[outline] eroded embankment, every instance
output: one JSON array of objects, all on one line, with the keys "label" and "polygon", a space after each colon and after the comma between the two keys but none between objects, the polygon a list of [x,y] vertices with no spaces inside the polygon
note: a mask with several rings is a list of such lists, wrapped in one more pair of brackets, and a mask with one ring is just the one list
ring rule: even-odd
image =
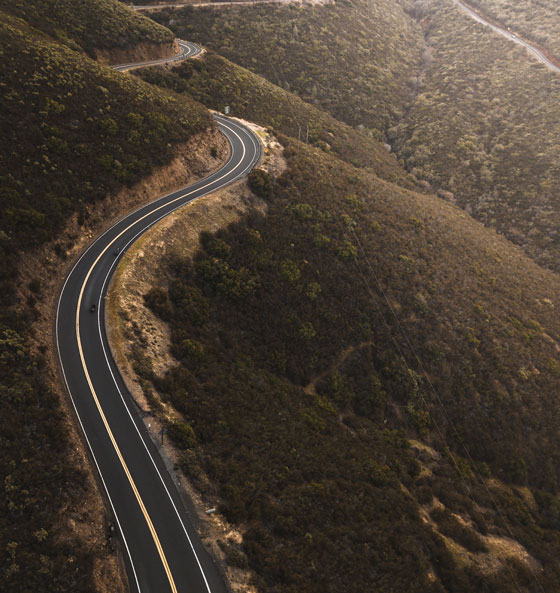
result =
[{"label": "eroded embankment", "polygon": [[128,63],[140,62],[165,58],[171,58],[181,53],[181,49],[176,40],[171,43],[161,44],[142,42],[131,48],[95,49],[96,59],[100,62],[108,65]]},{"label": "eroded embankment", "polygon": [[[200,245],[200,233],[205,231],[214,232],[237,221],[250,210],[266,211],[266,203],[254,195],[243,180],[184,206],[158,223],[133,244],[118,266],[108,294],[106,323],[112,352],[130,391],[139,407],[145,412],[145,423],[168,468],[180,486],[182,495],[191,500],[197,512],[200,537],[211,553],[219,562],[233,590],[239,592],[250,593],[254,589],[250,586],[251,574],[246,570],[227,565],[223,547],[224,542],[233,539],[240,542],[243,536],[216,515],[206,515],[206,510],[217,505],[217,500],[204,499],[178,470],[180,456],[167,441],[161,446],[161,429],[166,421],[179,419],[177,412],[160,399],[157,393],[150,393],[157,401],[161,411],[157,413],[150,410],[150,404],[142,387],[142,381],[135,371],[139,348],[157,374],[162,375],[176,363],[169,351],[170,339],[168,327],[144,305],[144,295],[154,286],[166,287],[167,282],[164,261],[194,256]],[[265,155],[261,166],[277,177],[285,168],[280,145],[260,127],[251,126],[265,144]]]},{"label": "eroded embankment", "polygon": [[[229,144],[217,129],[193,136],[188,142],[177,147],[176,155],[170,164],[157,169],[146,179],[130,188],[125,188],[115,195],[108,195],[104,201],[88,206],[82,220],[75,213],[58,239],[22,255],[19,294],[20,303],[34,301],[37,318],[33,325],[34,339],[32,346],[43,353],[47,361],[45,372],[53,388],[60,396],[73,453],[70,463],[86,477],[89,485],[87,498],[79,508],[66,508],[59,522],[61,529],[57,536],[60,540],[75,539],[94,552],[96,563],[93,572],[95,581],[92,586],[100,592],[118,593],[128,589],[123,579],[124,572],[116,555],[106,553],[115,542],[108,542],[108,518],[82,438],[77,430],[73,412],[59,373],[53,334],[55,311],[61,285],[73,262],[90,242],[114,221],[141,204],[151,201],[159,195],[171,192],[209,174],[224,163],[229,155]],[[41,287],[38,294],[29,288],[35,285]]]}]

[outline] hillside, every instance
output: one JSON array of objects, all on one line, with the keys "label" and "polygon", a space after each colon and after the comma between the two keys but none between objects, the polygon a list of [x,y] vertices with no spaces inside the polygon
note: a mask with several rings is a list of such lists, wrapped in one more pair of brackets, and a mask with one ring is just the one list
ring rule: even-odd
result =
[{"label": "hillside", "polygon": [[[128,311],[115,311],[117,319],[130,321],[132,360],[147,405],[176,448],[176,463],[203,499],[206,521],[225,522],[220,548],[232,567],[253,575],[244,590],[260,593],[557,593],[560,576],[560,277],[537,262],[556,269],[558,244],[556,78],[526,59],[524,53],[482,30],[445,0],[346,2],[324,7],[296,6],[164,11],[156,18],[250,69],[210,52],[191,63],[123,75],[82,55],[115,56],[115,47],[127,52],[169,48],[173,35],[109,0],[17,2],[0,16],[1,65],[0,268],[0,471],[4,493],[0,500],[0,590],[44,592],[124,592],[118,556],[94,478],[58,382],[51,339],[54,299],[70,262],[112,218],[177,182],[204,174],[227,158],[227,148],[206,108],[232,107],[233,114],[263,124],[278,137],[281,155],[266,154],[265,166],[219,196],[227,215],[220,219],[210,204],[177,212],[175,245],[206,224],[188,257],[154,234],[141,239],[152,260],[142,273],[152,281],[140,300],[169,342],[160,341]],[[387,134],[401,163],[382,146]],[[415,193],[416,184],[441,196]],[[492,226],[522,246],[524,251],[487,226]]]},{"label": "hillside", "polygon": [[[180,147],[192,169],[182,175],[201,174],[217,161],[211,157],[211,149],[222,159],[227,151],[215,133],[215,126],[206,109],[186,98],[177,99],[132,77],[114,72],[54,41],[8,13],[1,13],[0,37],[2,49],[1,79],[0,242],[0,360],[1,434],[0,460],[3,494],[0,498],[0,539],[3,549],[0,565],[0,589],[7,591],[61,592],[124,591],[117,560],[107,535],[106,513],[84,451],[67,411],[64,392],[57,378],[52,336],[54,302],[69,263],[108,219],[122,213],[140,199],[135,182],[150,179],[152,173],[173,162]],[[195,148],[205,167],[195,172]]]},{"label": "hillside", "polygon": [[[202,234],[200,252],[192,259],[161,261],[154,288],[145,295],[146,304],[170,325],[175,365],[162,377],[151,371],[150,351],[137,349],[137,365],[155,413],[167,420],[170,435],[183,452],[182,469],[243,535],[243,543],[224,542],[234,563],[254,569],[259,591],[508,591],[554,591],[560,576],[554,557],[560,550],[557,511],[558,393],[559,280],[524,257],[517,248],[436,197],[413,194],[353,168],[317,150],[307,149],[284,137],[288,167],[266,195],[267,215],[251,212],[241,222],[214,234]],[[182,414],[182,422],[165,410],[171,405]],[[140,342],[154,340],[138,329]]]},{"label": "hillside", "polygon": [[[294,92],[351,125],[375,129],[378,139],[386,138],[408,172],[425,187],[439,193],[443,199],[455,201],[477,219],[494,228],[521,247],[540,264],[554,270],[559,270],[558,223],[558,122],[555,99],[560,78],[529,58],[524,50],[477,24],[448,0],[386,2],[379,0],[373,3],[339,3],[326,7],[232,7],[218,11],[191,9],[162,11],[152,17],[171,26],[178,34],[196,38],[229,59]],[[550,5],[539,2],[539,10],[522,13],[547,24],[552,38],[556,17],[548,19],[543,12]],[[254,36],[247,29],[249,21],[257,32]]]},{"label": "hillside", "polygon": [[524,50],[477,24],[457,8],[444,0],[435,0],[423,14],[427,41],[432,49],[432,58],[425,71],[415,101],[399,125],[387,132],[391,143],[410,171],[439,189],[478,219],[495,228],[520,246],[539,263],[554,270],[559,271],[560,177],[558,173],[560,150],[557,140],[560,131],[556,98],[560,89],[560,77],[528,57]]},{"label": "hillside", "polygon": [[170,31],[139,14],[117,0],[81,0],[77,2],[70,0],[33,0],[0,0],[0,9],[12,15],[23,19],[33,26],[73,49],[83,51],[92,57],[102,57],[109,61],[115,58],[115,63],[126,57],[130,57],[139,52],[139,45],[154,58],[172,54],[174,36]]},{"label": "hillside", "polygon": [[386,147],[364,131],[352,128],[319,109],[257,75],[211,52],[206,52],[200,59],[167,69],[158,67],[135,70],[134,74],[153,84],[189,95],[209,108],[221,111],[228,105],[233,116],[250,119],[256,123],[296,138],[300,135],[302,141],[316,146],[356,166],[368,169],[384,179],[410,187],[414,183],[398,163],[394,155],[389,154]]},{"label": "hillside", "polygon": [[553,53],[556,57],[560,57],[560,16],[557,3],[553,0],[470,0],[469,4],[499,22],[517,32],[525,38],[536,42]]},{"label": "hillside", "polygon": [[403,11],[399,4],[391,0],[378,0],[372,3],[342,2],[325,6],[308,5],[223,7],[219,10],[198,8],[166,9],[149,16],[174,30],[179,37],[202,43],[232,61],[257,73],[286,90],[293,91],[302,98],[352,126],[363,126],[377,131],[378,139],[384,139],[383,131],[401,116],[414,83],[413,78],[421,63],[424,47],[420,29]]}]

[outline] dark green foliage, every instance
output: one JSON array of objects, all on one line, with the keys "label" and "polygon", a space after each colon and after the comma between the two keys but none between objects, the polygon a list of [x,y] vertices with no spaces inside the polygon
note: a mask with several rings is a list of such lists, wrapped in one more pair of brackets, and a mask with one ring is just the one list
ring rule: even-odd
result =
[{"label": "dark green foliage", "polygon": [[[512,487],[488,487],[481,478],[488,475],[545,487],[550,482],[546,459],[558,464],[558,376],[546,370],[556,348],[541,333],[557,334],[560,320],[545,300],[560,290],[559,280],[518,255],[518,251],[437,198],[416,195],[359,172],[320,151],[302,148],[298,154],[294,140],[284,139],[289,168],[276,182],[266,217],[252,212],[245,220],[215,235],[204,235],[195,263],[173,264],[172,273],[181,290],[168,298],[176,312],[171,321],[174,348],[201,348],[205,354],[195,360],[184,349],[180,364],[155,382],[160,393],[182,413],[199,438],[182,467],[202,489],[209,485],[203,474],[218,486],[225,517],[248,526],[243,550],[252,569],[262,578],[261,586],[279,591],[414,591],[511,593],[521,581],[528,591],[554,593],[560,574],[553,558],[560,550],[560,534],[552,529],[556,515],[556,495],[539,495],[539,509],[528,506]],[[483,535],[514,537],[544,565],[537,580],[519,563],[483,578],[476,566],[462,567],[443,544],[439,532],[475,554],[487,553]],[[186,286],[204,298],[211,321],[198,325],[179,313]],[[229,298],[227,289],[239,271],[260,281],[240,298]],[[435,529],[421,522],[419,503],[429,508],[435,496],[446,508],[433,514]],[[436,450],[431,454],[413,453],[406,438],[427,440]],[[524,459],[522,476],[512,459]],[[426,579],[429,568],[438,576],[434,583]],[[535,410],[548,410],[536,423]],[[531,339],[518,339],[531,330]],[[398,312],[400,327],[390,310]]]},{"label": "dark green foliage", "polygon": [[560,16],[558,12],[558,6],[555,0],[469,0],[469,5],[478,9],[487,17],[494,20],[527,39],[539,44],[557,57],[560,56]]},{"label": "dark green foliage", "polygon": [[194,432],[191,426],[184,422],[178,421],[169,424],[167,428],[169,436],[178,447],[182,449],[189,449],[196,445],[197,440]]},{"label": "dark green foliage", "polygon": [[273,186],[272,179],[269,173],[262,169],[256,168],[248,175],[248,183],[251,190],[258,196],[264,199],[268,199],[272,196]]}]

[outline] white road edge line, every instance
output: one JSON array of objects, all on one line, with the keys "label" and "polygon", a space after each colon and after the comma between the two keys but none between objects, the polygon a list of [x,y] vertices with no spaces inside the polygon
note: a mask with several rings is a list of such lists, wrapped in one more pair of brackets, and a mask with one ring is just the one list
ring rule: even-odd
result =
[{"label": "white road edge line", "polygon": [[[101,314],[101,307],[98,307],[98,331],[105,358],[114,383],[130,418],[139,436],[169,498],[189,543],[205,582],[208,593],[211,593],[205,574],[191,539],[173,499],[149,449],[139,428],[131,413],[130,409],[124,398],[110,364],[102,333]],[[194,198],[183,204],[179,205],[169,212],[163,215],[151,223],[131,238],[123,248],[124,253],[135,240],[151,228],[161,220],[174,212],[178,209],[199,199],[208,195],[207,193]],[[105,292],[105,287],[112,274],[113,269],[118,262],[116,260],[111,266],[104,280],[101,291],[99,295],[99,303],[101,303],[103,293]],[[254,165],[252,161],[245,169],[236,176],[236,180]],[[247,134],[255,147],[256,147],[252,134]],[[187,193],[182,197],[187,197]],[[236,136],[240,137],[234,132]]]},{"label": "white road edge line", "polygon": [[58,300],[55,328],[57,350],[60,368],[61,368],[67,392],[68,393],[80,425],[96,467],[104,489],[109,501],[122,538],[125,546],[135,580],[137,591],[140,593],[141,591],[135,567],[126,538],[113,502],[99,465],[89,439],[70,389],[60,351],[59,338],[59,314],[62,297],[67,283],[74,269],[87,251],[87,249],[73,267],[71,271],[66,278]]},{"label": "white road edge line", "polygon": [[[106,230],[92,242],[90,246],[84,251],[72,267],[66,278],[60,293],[57,307],[55,329],[58,356],[61,369],[63,373],[65,384],[84,435],[105,490],[113,511],[113,514],[120,530],[134,576],[138,592],[141,591],[137,575],[125,535],[106,484],[86,432],[75,402],[69,387],[60,351],[59,338],[59,318],[61,301],[67,284],[75,269],[90,250],[110,231],[128,217],[148,206],[144,204],[126,215]],[[186,197],[190,194],[201,190],[217,182],[231,174],[241,163],[245,155],[245,147],[240,137],[232,128],[221,121],[220,123],[234,134],[242,142],[243,148],[243,154],[238,165],[220,177],[214,179],[205,185],[192,190],[170,201],[147,213],[116,236],[101,253],[96,260],[96,263],[101,257],[118,238],[132,226],[151,214],[164,207]],[[149,451],[148,453],[164,486],[189,542],[202,573],[207,589],[210,593],[207,580],[195,551],[193,545],[173,500],[153,459]],[[252,168],[260,157],[259,147],[252,132],[248,133],[244,130],[251,140],[253,146],[257,148],[255,156],[247,167],[225,185],[228,185],[236,181],[248,170]],[[134,240],[141,234],[150,228],[160,220],[180,207],[187,204],[180,204],[168,213],[160,217],[135,236]],[[153,205],[169,197],[170,194],[166,194],[148,205]],[[139,431],[136,423],[133,419],[133,424],[138,432],[145,447],[147,448],[146,444]],[[222,169],[230,163],[234,154],[230,154],[228,160]],[[233,121],[226,120],[231,125],[241,127]],[[109,363],[109,369],[116,385],[115,378]],[[103,349],[107,361],[107,354],[102,340]],[[117,389],[122,398],[122,394],[117,384]],[[130,416],[130,411],[125,402],[125,406]],[[81,297],[78,303],[78,309],[81,302]],[[98,328],[99,326],[99,310],[98,312]],[[116,262],[110,267],[112,269]],[[105,286],[107,276],[103,285]],[[125,249],[129,246],[130,240]]]}]

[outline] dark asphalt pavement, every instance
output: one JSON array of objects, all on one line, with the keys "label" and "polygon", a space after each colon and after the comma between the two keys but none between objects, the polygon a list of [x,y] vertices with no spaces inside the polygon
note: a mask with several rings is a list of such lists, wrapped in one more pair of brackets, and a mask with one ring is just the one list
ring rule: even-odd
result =
[{"label": "dark asphalt pavement", "polygon": [[[231,144],[231,157],[225,166],[205,179],[144,206],[128,215],[97,238],[81,256],[67,277],[60,296],[56,320],[56,336],[61,367],[70,396],[112,509],[116,528],[122,539],[131,590],[146,593],[188,592],[193,593],[225,593],[226,589],[219,572],[201,544],[173,482],[148,434],[109,351],[104,323],[104,302],[110,278],[120,258],[134,240],[159,220],[182,205],[224,186],[246,175],[260,158],[260,143],[252,132],[238,123],[221,116],[216,116],[220,128]],[[96,305],[96,312],[91,312],[92,303]]]}]

